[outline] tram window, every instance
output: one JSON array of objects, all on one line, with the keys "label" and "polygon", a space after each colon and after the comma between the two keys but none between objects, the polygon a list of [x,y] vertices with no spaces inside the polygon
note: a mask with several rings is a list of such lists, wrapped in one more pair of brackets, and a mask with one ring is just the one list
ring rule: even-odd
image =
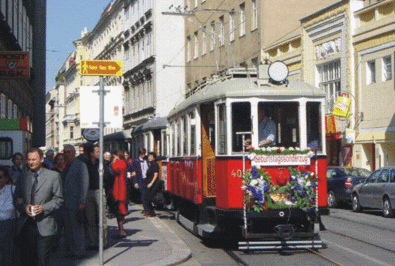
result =
[{"label": "tram window", "polygon": [[162,131],[161,134],[162,147],[161,148],[161,155],[163,156],[167,156],[167,138],[166,131]]},{"label": "tram window", "polygon": [[321,138],[320,139],[321,133],[321,123],[320,116],[321,112],[320,103],[314,102],[309,102],[306,104],[306,108],[307,134],[307,146],[313,148],[318,150],[316,151],[322,151]]},{"label": "tram window", "polygon": [[[236,132],[251,132],[251,104],[248,102],[239,102],[237,103],[232,103],[232,148],[233,152],[241,152],[243,149],[243,136]],[[245,136],[245,139],[251,139],[251,135],[249,134]]]},{"label": "tram window", "polygon": [[219,104],[218,107],[218,154],[226,154],[227,152],[227,129],[226,112],[226,108],[225,104]]},{"label": "tram window", "polygon": [[183,119],[182,137],[183,143],[182,141],[183,149],[183,156],[188,155],[188,140],[187,142],[188,134],[188,123],[187,116],[184,116]]},{"label": "tram window", "polygon": [[[274,122],[276,126],[276,129],[271,131],[274,138],[269,135],[268,139],[272,141],[271,146],[276,146],[288,148],[291,147],[300,147],[299,134],[299,115],[299,103],[295,102],[260,102],[258,105],[258,120],[261,116],[262,119],[262,112]],[[258,128],[257,130],[259,139],[259,125],[261,121],[258,121]],[[258,144],[259,142],[262,140],[258,140]]]},{"label": "tram window", "polygon": [[177,124],[177,151],[177,156],[181,156],[181,133],[182,135],[181,130],[181,126],[180,119],[178,119]]},{"label": "tram window", "polygon": [[176,123],[174,122],[172,123],[171,138],[171,156],[175,156],[176,154],[175,155],[176,147],[176,136],[175,138],[176,132]]},{"label": "tram window", "polygon": [[189,113],[190,129],[190,155],[196,155],[196,127],[195,114],[196,113],[193,112]]}]

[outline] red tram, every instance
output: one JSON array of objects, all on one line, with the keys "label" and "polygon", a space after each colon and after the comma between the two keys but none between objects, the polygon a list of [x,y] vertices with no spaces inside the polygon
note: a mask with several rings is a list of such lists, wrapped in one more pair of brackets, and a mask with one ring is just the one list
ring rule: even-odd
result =
[{"label": "red tram", "polygon": [[[325,93],[319,89],[306,83],[269,76],[271,66],[260,65],[258,70],[230,69],[225,76],[219,77],[207,82],[172,110],[168,116],[167,139],[169,154],[168,161],[162,161],[161,172],[162,178],[165,182],[165,188],[177,211],[176,219],[188,229],[203,238],[222,236],[245,239],[245,242],[239,242],[240,249],[251,249],[258,245],[260,249],[309,248],[322,248],[322,243],[319,239],[318,212],[327,212],[326,164],[325,133],[324,127]],[[259,112],[265,108],[276,125],[275,147],[258,148]],[[245,150],[245,139],[249,139],[254,150]],[[272,71],[273,75],[283,76],[281,67]]]}]

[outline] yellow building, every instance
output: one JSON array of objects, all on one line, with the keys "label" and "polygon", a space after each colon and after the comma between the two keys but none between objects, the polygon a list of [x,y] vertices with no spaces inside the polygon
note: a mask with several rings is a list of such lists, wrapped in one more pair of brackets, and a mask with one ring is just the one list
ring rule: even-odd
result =
[{"label": "yellow building", "polygon": [[395,96],[394,69],[395,37],[395,14],[394,10],[395,4],[395,0],[386,0],[384,1],[367,1],[364,8],[354,13],[357,24],[353,37],[354,52],[355,90],[355,94],[357,99],[354,112],[360,114],[360,120],[355,120],[356,132],[356,136],[353,153],[354,155],[354,165],[363,167],[374,170],[380,167],[391,165],[395,165]]}]

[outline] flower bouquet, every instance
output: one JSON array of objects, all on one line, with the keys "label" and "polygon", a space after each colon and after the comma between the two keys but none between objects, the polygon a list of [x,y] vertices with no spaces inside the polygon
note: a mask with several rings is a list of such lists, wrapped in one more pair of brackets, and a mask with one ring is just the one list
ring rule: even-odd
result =
[{"label": "flower bouquet", "polygon": [[317,186],[316,179],[313,173],[302,168],[298,169],[298,170],[292,167],[289,167],[290,174],[288,184],[281,186],[275,185],[272,181],[272,177],[262,169],[258,169],[253,166],[250,170],[246,171],[242,184],[242,188],[245,192],[244,201],[247,206],[257,212],[263,211],[269,208],[272,209],[277,209],[288,208],[292,206],[300,209],[308,213],[313,210],[316,195],[315,190]]}]

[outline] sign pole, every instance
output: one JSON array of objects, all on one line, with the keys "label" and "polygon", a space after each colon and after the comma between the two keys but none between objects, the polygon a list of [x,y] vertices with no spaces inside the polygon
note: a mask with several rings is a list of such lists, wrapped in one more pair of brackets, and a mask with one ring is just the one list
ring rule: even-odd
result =
[{"label": "sign pole", "polygon": [[100,111],[99,120],[99,148],[100,152],[99,159],[99,265],[102,266],[103,264],[103,226],[103,169],[103,155],[104,149],[103,145],[104,127],[104,98],[105,94],[104,85],[104,80],[103,76],[100,76],[99,83],[99,94],[100,102],[99,107]]}]

